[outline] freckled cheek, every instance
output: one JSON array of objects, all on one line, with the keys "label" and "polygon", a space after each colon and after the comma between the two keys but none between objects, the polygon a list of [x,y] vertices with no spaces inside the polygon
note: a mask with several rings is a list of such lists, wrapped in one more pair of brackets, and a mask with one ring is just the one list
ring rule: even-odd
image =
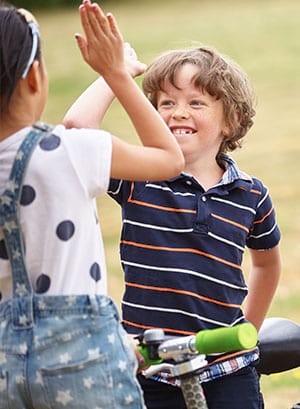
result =
[{"label": "freckled cheek", "polygon": [[171,116],[169,113],[161,112],[163,111],[158,110],[159,115],[161,116],[165,123],[168,123]]}]

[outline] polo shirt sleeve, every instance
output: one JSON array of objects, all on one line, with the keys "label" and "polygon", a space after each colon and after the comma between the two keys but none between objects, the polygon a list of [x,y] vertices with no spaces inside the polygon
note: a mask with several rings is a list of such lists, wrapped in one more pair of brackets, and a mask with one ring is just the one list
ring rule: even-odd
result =
[{"label": "polo shirt sleeve", "polygon": [[279,243],[280,239],[280,231],[276,220],[276,216],[274,207],[267,188],[261,182],[256,179],[254,182],[255,188],[261,192],[259,199],[257,203],[256,212],[253,223],[248,236],[247,241],[247,246],[252,249],[257,250],[265,250],[273,248]]},{"label": "polo shirt sleeve", "polygon": [[109,184],[108,193],[111,197],[113,199],[120,205],[124,205],[127,201],[130,195],[132,187],[134,182],[132,182],[124,180],[115,179],[111,178]]}]

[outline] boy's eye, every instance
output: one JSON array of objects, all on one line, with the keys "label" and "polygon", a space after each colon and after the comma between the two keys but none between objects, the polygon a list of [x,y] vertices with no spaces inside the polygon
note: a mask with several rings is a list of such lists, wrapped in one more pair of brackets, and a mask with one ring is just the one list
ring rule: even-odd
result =
[{"label": "boy's eye", "polygon": [[172,101],[170,100],[162,100],[161,102],[160,100],[159,106],[164,106],[169,107],[167,106],[172,106],[174,105]]},{"label": "boy's eye", "polygon": [[202,102],[199,100],[192,100],[190,103],[191,106],[199,107],[202,106]]}]

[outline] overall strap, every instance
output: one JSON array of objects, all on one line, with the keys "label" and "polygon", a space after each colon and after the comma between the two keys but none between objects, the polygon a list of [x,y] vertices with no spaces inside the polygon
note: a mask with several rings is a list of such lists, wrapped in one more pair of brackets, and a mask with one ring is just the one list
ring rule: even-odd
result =
[{"label": "overall strap", "polygon": [[17,299],[25,296],[29,296],[33,293],[29,278],[26,269],[24,258],[24,244],[18,216],[18,211],[22,185],[25,172],[32,153],[35,147],[42,138],[51,133],[52,129],[49,125],[38,122],[33,127],[21,144],[16,154],[14,162],[12,166],[11,173],[4,192],[0,199],[0,225],[3,231],[7,253],[11,264],[13,284],[13,298]]}]

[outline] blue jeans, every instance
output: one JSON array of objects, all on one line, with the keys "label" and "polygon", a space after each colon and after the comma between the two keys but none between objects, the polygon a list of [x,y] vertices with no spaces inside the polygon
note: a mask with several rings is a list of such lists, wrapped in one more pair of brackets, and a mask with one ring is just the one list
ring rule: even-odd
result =
[{"label": "blue jeans", "polygon": [[144,409],[140,388],[134,376],[137,364],[132,347],[128,343],[128,337],[119,323],[116,309],[110,298],[103,296],[92,298],[87,296],[61,297],[44,297],[34,296],[32,301],[34,322],[22,328],[14,323],[16,309],[20,313],[18,317],[26,320],[26,306],[16,305],[16,301],[7,302],[0,306],[0,409],[26,409],[30,408],[73,409],[118,409],[123,408]]},{"label": "blue jeans", "polygon": [[[249,366],[231,375],[228,375],[213,381],[202,383],[208,406],[209,409],[264,409],[263,399],[259,389],[259,383],[258,376],[254,367]],[[144,397],[147,409],[187,409],[180,388],[160,382],[146,379],[139,375],[139,380],[144,392]]]}]

